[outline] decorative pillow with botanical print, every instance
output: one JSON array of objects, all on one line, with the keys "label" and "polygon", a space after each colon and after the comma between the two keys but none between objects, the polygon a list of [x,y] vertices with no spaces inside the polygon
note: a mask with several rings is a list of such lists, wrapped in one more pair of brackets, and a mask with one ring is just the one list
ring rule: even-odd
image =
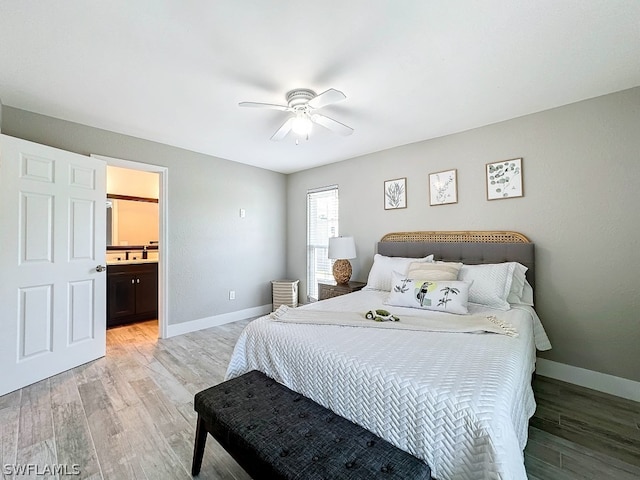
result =
[{"label": "decorative pillow with botanical print", "polygon": [[428,280],[429,279],[412,278],[397,272],[393,272],[391,290],[385,302],[388,305],[431,310],[459,314],[468,314],[468,296],[471,283],[460,281]]}]

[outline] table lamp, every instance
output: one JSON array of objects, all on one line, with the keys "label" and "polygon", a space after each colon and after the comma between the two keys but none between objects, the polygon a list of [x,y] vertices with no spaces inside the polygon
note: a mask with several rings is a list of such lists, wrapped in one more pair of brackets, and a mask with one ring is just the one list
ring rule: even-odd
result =
[{"label": "table lamp", "polygon": [[338,284],[345,284],[349,282],[352,272],[352,267],[348,259],[356,258],[356,252],[354,238],[349,236],[347,237],[335,237],[329,238],[328,253],[328,258],[336,260],[333,265],[333,274],[334,278]]}]

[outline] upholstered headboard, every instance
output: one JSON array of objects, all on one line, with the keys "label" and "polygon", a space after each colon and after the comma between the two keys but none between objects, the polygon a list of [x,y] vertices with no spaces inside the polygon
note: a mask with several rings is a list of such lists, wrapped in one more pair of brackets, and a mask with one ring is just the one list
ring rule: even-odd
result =
[{"label": "upholstered headboard", "polygon": [[498,263],[510,261],[518,262],[527,267],[526,277],[531,286],[535,288],[535,262],[534,245],[523,235],[517,232],[491,231],[422,231],[418,232],[396,232],[385,235],[378,244],[377,250],[380,255],[406,257],[423,257],[433,253],[436,260],[462,262],[468,264],[477,264]]}]

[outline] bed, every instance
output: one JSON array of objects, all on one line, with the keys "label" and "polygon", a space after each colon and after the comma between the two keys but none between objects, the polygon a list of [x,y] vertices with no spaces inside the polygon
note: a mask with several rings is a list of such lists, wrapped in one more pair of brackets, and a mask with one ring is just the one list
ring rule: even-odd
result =
[{"label": "bed", "polygon": [[[528,422],[536,407],[530,381],[535,368],[536,349],[545,350],[551,346],[532,304],[535,281],[534,244],[517,232],[400,232],[386,235],[379,243],[366,287],[361,291],[310,304],[284,312],[291,321],[283,321],[273,314],[256,319],[245,328],[236,344],[227,372],[228,379],[254,369],[262,371],[292,389],[375,433],[400,448],[427,462],[435,479],[527,479],[522,454],[527,440]],[[403,268],[447,269],[460,264],[456,281],[450,284],[468,288],[467,315],[449,313],[441,308],[415,308],[389,299],[408,298],[398,284],[400,276],[417,276],[416,270],[397,272]],[[476,295],[485,287],[494,288],[494,282],[508,301],[506,308]],[[364,320],[364,312],[383,308],[398,317],[401,321],[379,322]],[[466,322],[474,326],[487,324],[486,330],[455,330]],[[524,284],[517,298],[512,297],[518,281]],[[509,275],[511,280],[508,288],[500,282]]]}]

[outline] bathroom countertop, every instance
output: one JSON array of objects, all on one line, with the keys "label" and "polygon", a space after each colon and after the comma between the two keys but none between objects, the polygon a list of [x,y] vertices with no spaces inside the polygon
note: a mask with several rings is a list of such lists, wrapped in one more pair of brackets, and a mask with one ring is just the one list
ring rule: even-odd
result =
[{"label": "bathroom countertop", "polygon": [[120,265],[143,264],[150,263],[157,263],[159,259],[145,259],[137,258],[139,259],[121,260],[111,260],[107,261],[107,266]]}]

